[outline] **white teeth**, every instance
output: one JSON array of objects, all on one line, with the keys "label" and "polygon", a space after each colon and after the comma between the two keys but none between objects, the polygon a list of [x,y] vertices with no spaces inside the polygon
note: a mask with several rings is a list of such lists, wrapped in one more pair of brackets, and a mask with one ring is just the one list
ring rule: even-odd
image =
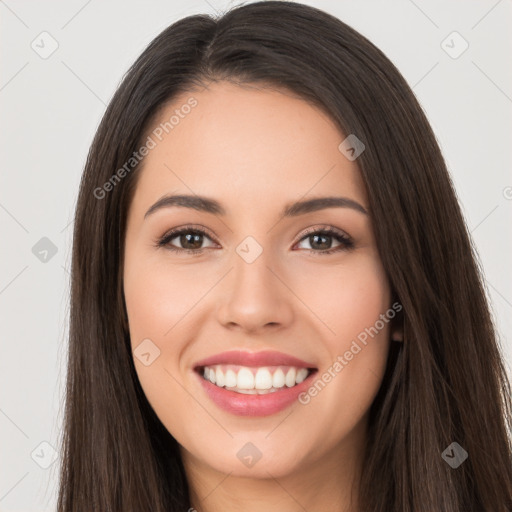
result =
[{"label": "white teeth", "polygon": [[[249,390],[254,389],[254,383],[255,379],[253,373],[247,368],[241,368],[238,373],[237,380],[237,388],[243,390]],[[216,372],[220,371],[218,367]]]},{"label": "white teeth", "polygon": [[236,373],[232,370],[228,369],[225,375],[225,386],[228,387],[236,387],[237,385],[237,377]]},{"label": "white teeth", "polygon": [[285,367],[262,367],[257,369],[235,365],[216,365],[209,367],[205,367],[203,373],[204,378],[217,386],[245,394],[265,394],[277,391],[285,386],[289,388],[301,383],[308,377],[309,370],[305,368]]},{"label": "white teeth", "polygon": [[302,368],[297,372],[296,379],[296,383],[298,384],[304,381],[308,374],[308,370],[306,368]]},{"label": "white teeth", "polygon": [[285,383],[287,387],[291,387],[295,385],[296,381],[296,372],[295,368],[290,368],[287,373],[285,379]]},{"label": "white teeth", "polygon": [[220,368],[218,366],[215,373],[215,382],[219,387],[223,387],[225,384],[225,379],[224,374]]},{"label": "white teeth", "polygon": [[259,368],[256,374],[255,379],[255,388],[257,389],[264,390],[272,388],[273,381],[272,376],[268,368]]},{"label": "white teeth", "polygon": [[285,384],[285,376],[283,371],[279,368],[274,372],[273,377],[273,387],[278,388],[282,388]]}]

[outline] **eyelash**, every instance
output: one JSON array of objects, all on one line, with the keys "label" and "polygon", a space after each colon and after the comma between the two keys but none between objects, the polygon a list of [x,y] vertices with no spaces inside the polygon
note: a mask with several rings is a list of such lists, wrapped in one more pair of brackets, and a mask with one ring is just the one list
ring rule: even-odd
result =
[{"label": "eyelash", "polygon": [[[311,228],[304,233],[297,243],[314,234],[325,235],[335,238],[340,244],[339,246],[325,250],[321,250],[305,249],[317,255],[328,255],[340,251],[354,249],[354,243],[350,237],[339,231],[331,227],[325,227],[323,228]],[[184,234],[197,234],[204,235],[211,239],[213,238],[206,230],[190,226],[185,227],[170,231],[156,241],[156,247],[160,248],[164,247],[168,250],[178,253],[186,253],[194,255],[201,255],[207,248],[195,249],[188,249],[171,246],[169,242],[178,236]]]}]

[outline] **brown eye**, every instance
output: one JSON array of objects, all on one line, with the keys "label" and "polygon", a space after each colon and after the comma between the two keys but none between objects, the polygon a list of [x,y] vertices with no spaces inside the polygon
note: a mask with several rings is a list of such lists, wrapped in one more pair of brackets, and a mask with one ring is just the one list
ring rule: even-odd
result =
[{"label": "brown eye", "polygon": [[315,234],[313,235],[309,235],[307,239],[312,249],[319,249],[323,250],[330,249],[333,241],[333,237],[329,235],[321,234]]},{"label": "brown eye", "polygon": [[203,235],[199,233],[185,233],[173,238],[177,238],[182,248],[187,249],[200,249],[202,245],[203,241]]},{"label": "brown eye", "polygon": [[[318,254],[331,254],[331,253],[350,249],[354,247],[352,240],[347,235],[332,228],[325,229],[309,232],[301,240],[299,244],[303,241],[308,241],[309,247],[304,248]],[[339,244],[333,247],[333,238]]]},{"label": "brown eye", "polygon": [[207,233],[201,229],[183,228],[181,229],[172,231],[163,236],[157,243],[157,247],[164,247],[173,251],[184,251],[199,254],[207,247],[203,247],[204,239],[211,240]]}]

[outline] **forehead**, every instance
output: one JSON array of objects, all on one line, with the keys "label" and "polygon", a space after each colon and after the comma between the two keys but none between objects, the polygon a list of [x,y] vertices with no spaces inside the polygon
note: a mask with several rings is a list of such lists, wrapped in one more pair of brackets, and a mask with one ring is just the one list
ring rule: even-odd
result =
[{"label": "forehead", "polygon": [[356,163],[348,160],[338,149],[345,136],[325,113],[311,104],[285,91],[253,86],[242,87],[226,82],[218,82],[203,89],[182,93],[163,108],[145,135],[151,137],[153,147],[144,158],[134,198],[134,207],[143,207],[167,193],[182,192],[215,197],[229,208],[259,208],[276,203],[281,204],[309,195],[343,194],[366,204],[366,196],[363,182]]}]

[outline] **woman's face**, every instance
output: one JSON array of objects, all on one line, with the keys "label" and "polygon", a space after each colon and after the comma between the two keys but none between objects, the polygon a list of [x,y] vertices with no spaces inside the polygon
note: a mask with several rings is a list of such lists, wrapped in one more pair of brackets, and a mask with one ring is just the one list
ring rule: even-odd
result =
[{"label": "woman's face", "polygon": [[[220,82],[198,92],[183,94],[164,110],[144,141],[148,149],[129,212],[125,245],[124,289],[135,368],[146,397],[164,425],[182,446],[183,460],[198,468],[251,477],[281,476],[330,461],[342,465],[359,455],[365,439],[366,414],[380,386],[388,354],[390,291],[374,240],[365,189],[357,164],[338,149],[345,137],[324,113],[304,101],[281,92]],[[344,199],[325,205],[308,201],[327,197]],[[161,198],[180,195],[190,198],[165,202]]]}]

